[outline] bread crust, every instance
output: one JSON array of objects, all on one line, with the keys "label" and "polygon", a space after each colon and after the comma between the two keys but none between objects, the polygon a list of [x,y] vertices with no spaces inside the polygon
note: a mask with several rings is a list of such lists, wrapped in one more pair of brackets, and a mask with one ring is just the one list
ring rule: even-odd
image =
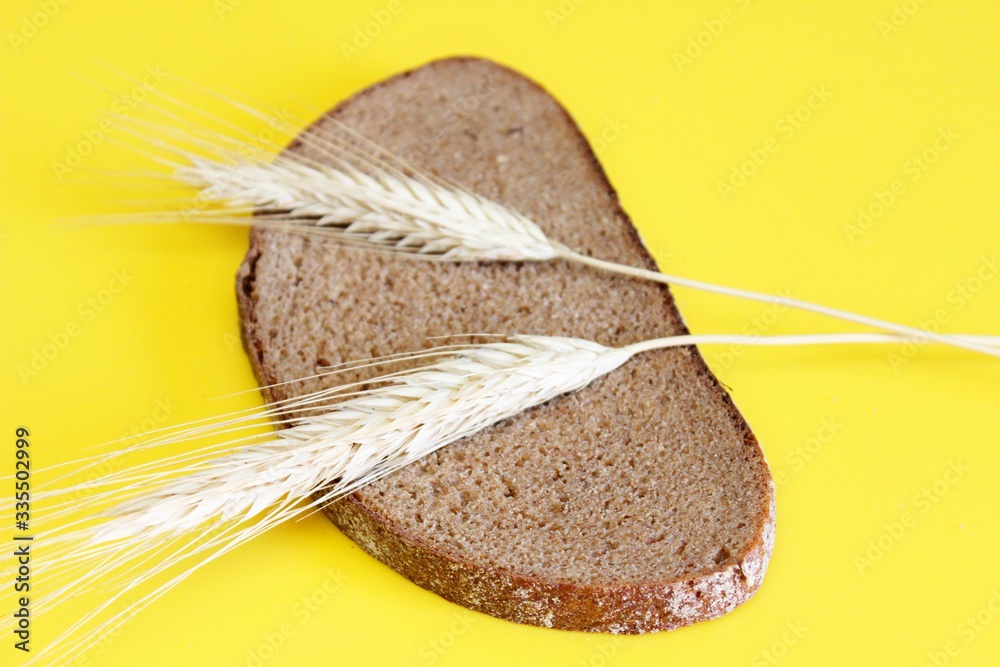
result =
[{"label": "bread crust", "polygon": [[[727,559],[716,570],[688,578],[619,585],[580,585],[528,576],[502,568],[483,566],[421,541],[405,527],[374,509],[357,493],[324,507],[327,516],[365,551],[420,586],[464,607],[519,623],[570,630],[633,634],[673,629],[726,614],[750,598],[760,586],[774,545],[775,512],[774,489],[768,472],[767,488],[771,500],[748,549]],[[236,283],[242,339],[265,400],[272,403],[276,398],[268,385],[281,381],[264,361],[264,343],[258,326],[254,293],[257,263],[267,231],[255,228],[251,233],[249,249],[237,273]],[[336,106],[328,115],[336,116],[344,109],[362,103],[373,91],[427,69],[486,65],[511,73],[509,69],[482,59],[462,57],[435,61],[371,86]],[[691,357],[698,374],[708,381],[724,402],[728,416],[756,457],[764,460],[758,441],[727,394],[696,349]],[[587,149],[587,158],[615,209],[615,217],[625,224],[646,268],[656,270],[655,259],[648,253],[593,152]],[[668,287],[660,288],[665,307],[688,333]],[[586,147],[586,140],[569,114],[560,106],[566,121]]]}]

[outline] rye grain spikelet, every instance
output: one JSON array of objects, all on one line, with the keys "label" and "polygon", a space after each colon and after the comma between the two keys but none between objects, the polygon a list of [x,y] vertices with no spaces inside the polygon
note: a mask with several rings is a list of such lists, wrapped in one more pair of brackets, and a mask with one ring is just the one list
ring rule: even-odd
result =
[{"label": "rye grain spikelet", "polygon": [[[184,459],[184,474],[177,476],[177,459],[113,475],[87,489],[108,488],[91,503],[80,501],[73,486],[47,497],[66,496],[73,510],[87,514],[88,503],[101,510],[102,520],[48,542],[63,544],[63,553],[40,565],[37,575],[51,592],[36,602],[36,615],[58,600],[97,585],[113,590],[112,596],[39,655],[51,661],[61,659],[86,646],[121,620],[120,612],[73,642],[64,642],[71,632],[99,618],[112,603],[155,576],[185,561],[187,568],[134,604],[132,609],[144,607],[209,561],[276,524],[350,492],[437,449],[561,394],[575,390],[624,363],[634,352],[574,339],[516,335],[507,341],[471,347],[442,356],[429,365],[374,380],[378,385],[330,405],[328,390],[278,406],[277,410],[313,413],[288,420],[287,427],[228,454],[216,456],[215,448],[199,457],[197,453]],[[61,585],[69,571],[87,570],[86,579],[71,576]],[[242,419],[222,420],[227,431]]]},{"label": "rye grain spikelet", "polygon": [[[454,345],[390,357],[388,363],[430,360],[426,365],[281,401],[260,410],[245,411],[165,431],[136,449],[188,441],[214,434],[230,437],[226,442],[117,472],[103,478],[35,495],[52,507],[45,520],[60,527],[45,536],[49,556],[36,567],[36,578],[49,591],[35,602],[35,617],[62,599],[100,586],[109,596],[35,657],[52,663],[84,650],[127,618],[147,606],[203,566],[276,525],[309,512],[358,489],[449,444],[560,395],[581,388],[647,350],[702,344],[796,345],[900,342],[899,334],[844,334],[791,336],[684,335],[655,339],[615,348],[576,338],[518,335],[483,345]],[[285,428],[270,432],[258,432],[264,417]],[[108,611],[129,595],[128,608],[108,616]],[[167,578],[150,592],[140,593],[141,587],[158,578]],[[65,517],[82,514],[79,520],[65,523]],[[996,339],[983,337],[983,344],[998,344]]]},{"label": "rye grain spikelet", "polygon": [[[208,206],[150,213],[99,217],[104,221],[178,221],[255,226],[326,238],[342,244],[426,260],[449,261],[566,261],[613,273],[750,300],[787,306],[907,336],[910,340],[931,341],[999,357],[1000,351],[967,336],[941,334],[798,299],[723,286],[620,264],[582,254],[545,235],[539,225],[524,214],[423,172],[330,119],[298,135],[295,140],[309,145],[322,159],[281,151],[277,144],[251,145],[237,137],[181,121],[176,114],[160,109],[172,123],[153,123],[132,118],[119,118],[129,133],[171,158],[154,156],[158,163],[166,165],[176,181],[199,189],[198,200]],[[217,93],[211,94],[257,120],[272,121],[274,117]],[[169,103],[188,107],[172,97]]]}]

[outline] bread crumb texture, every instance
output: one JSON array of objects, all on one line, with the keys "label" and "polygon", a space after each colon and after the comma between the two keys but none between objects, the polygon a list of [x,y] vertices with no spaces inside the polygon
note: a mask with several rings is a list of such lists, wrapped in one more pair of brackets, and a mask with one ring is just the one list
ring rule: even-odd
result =
[{"label": "bread crumb texture", "polygon": [[[774,509],[771,475],[753,434],[695,349],[674,349],[645,353],[582,390],[553,400],[437,452],[325,509],[336,524],[368,552],[422,586],[464,606],[518,622],[568,629],[631,633],[668,629],[724,614],[747,599],[760,585],[773,543]],[[237,282],[246,344],[262,385],[312,375],[318,366],[425,348],[441,342],[429,337],[469,333],[522,333],[575,336],[614,346],[687,331],[666,287],[563,263],[435,263],[340,247],[320,239],[256,230]],[[331,117],[418,166],[528,215],[553,239],[585,253],[636,266],[655,267],[576,125],[554,99],[523,76],[482,59],[451,59],[431,64],[369,88],[335,109],[306,132],[334,131]],[[326,379],[273,388],[265,392],[270,401],[376,375],[378,369],[365,369]],[[297,141],[288,150],[326,160],[313,143]]]}]

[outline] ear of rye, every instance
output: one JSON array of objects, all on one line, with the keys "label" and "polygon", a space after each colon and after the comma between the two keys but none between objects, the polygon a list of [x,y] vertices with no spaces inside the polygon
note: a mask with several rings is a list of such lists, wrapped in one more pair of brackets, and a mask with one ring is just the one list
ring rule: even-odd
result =
[{"label": "ear of rye", "polygon": [[[112,590],[111,596],[36,657],[52,660],[86,648],[126,618],[124,611],[104,619],[111,605],[179,565],[185,568],[131,605],[133,612],[145,607],[205,564],[277,524],[355,490],[442,447],[564,393],[575,391],[623,364],[635,351],[566,337],[515,336],[504,342],[474,346],[416,369],[372,381],[380,385],[291,422],[290,426],[226,456],[206,456],[191,466],[193,471],[157,484],[148,482],[150,473],[116,475],[117,487],[126,500],[107,506],[117,492],[101,497],[100,522],[61,537],[63,551],[39,566],[37,575],[52,582],[49,593],[38,600],[36,616],[60,599],[99,587]],[[76,511],[88,514],[88,503],[76,499],[77,487],[50,496],[66,495]],[[70,633],[97,623],[80,638],[69,642]],[[80,568],[88,568],[88,576],[79,578]],[[308,395],[293,405],[309,404]],[[318,492],[320,497],[302,504]],[[159,467],[170,471],[171,462]]]},{"label": "ear of rye", "polygon": [[149,537],[165,534],[184,534],[211,520],[250,519],[283,498],[298,501],[323,488],[328,499],[344,495],[439,448],[561,394],[577,390],[624,363],[633,354],[632,350],[606,347],[592,342],[562,337],[516,336],[509,342],[481,346],[401,376],[318,415],[304,418],[275,434],[274,440],[210,461],[203,469],[113,508],[108,513],[114,520],[95,532],[94,541],[132,536]]},{"label": "ear of rye", "polygon": [[[930,341],[998,357],[1000,351],[970,336],[942,334],[799,299],[734,288],[603,260],[574,250],[548,238],[535,222],[517,211],[420,172],[387,151],[355,135],[345,127],[337,126],[298,137],[325,156],[326,164],[291,152],[275,156],[254,147],[241,147],[237,140],[216,132],[167,128],[167,139],[137,131],[138,136],[175,156],[173,177],[181,182],[201,189],[200,198],[217,206],[218,210],[190,209],[183,212],[183,220],[215,224],[245,224],[326,238],[344,244],[437,261],[538,261],[567,260],[601,270],[738,298],[782,305],[902,335],[918,341]],[[189,143],[208,148],[213,157],[196,154],[182,146],[185,135]],[[264,120],[268,116],[236,101],[231,104]],[[170,219],[151,214],[131,218],[150,221]]]}]

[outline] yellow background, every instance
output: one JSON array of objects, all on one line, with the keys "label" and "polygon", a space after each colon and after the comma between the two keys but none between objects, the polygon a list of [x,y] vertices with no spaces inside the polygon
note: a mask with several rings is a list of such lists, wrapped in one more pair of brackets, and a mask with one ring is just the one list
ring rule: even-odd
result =
[{"label": "yellow background", "polygon": [[[960,3],[881,0],[849,3],[731,2],[377,2],[212,2],[5,1],[0,22],[0,202],[0,309],[2,474],[12,473],[14,428],[30,426],[36,466],[82,457],[85,447],[120,436],[169,410],[158,426],[209,416],[219,409],[212,397],[256,386],[237,336],[233,275],[247,244],[245,230],[168,227],[65,229],[56,219],[109,210],[98,168],[122,168],[121,154],[106,140],[60,183],[53,168],[110,110],[114,98],[88,82],[98,81],[117,96],[132,87],[106,66],[140,78],[149,67],[276,105],[295,98],[321,110],[380,78],[455,53],[489,56],[538,80],[564,104],[593,142],[602,139],[601,162],[664,271],[792,296],[915,325],[938,316],[947,331],[1000,334],[1000,283],[991,267],[1000,248],[997,178],[1000,171],[1000,5],[987,1]],[[679,631],[618,639],[520,626],[460,609],[421,589],[366,556],[320,516],[278,529],[208,567],[138,617],[87,657],[92,665],[247,665],[276,632],[286,636],[265,665],[665,664],[776,665],[980,665],[1000,663],[1000,514],[998,424],[1000,361],[951,349],[849,348],[703,351],[757,434],[779,481],[777,543],[762,591],[736,613]],[[693,332],[787,333],[852,330],[840,322],[677,289],[679,303]],[[27,382],[17,370],[74,321],[79,332]],[[34,645],[45,645],[80,610],[66,608],[34,620]],[[120,269],[133,277],[100,313],[85,321],[80,305],[100,295]],[[399,10],[349,59],[344,50],[379,10]],[[858,207],[873,209],[897,179],[902,193],[858,234]],[[737,169],[755,173],[725,198],[719,191]],[[7,635],[0,645],[2,665],[23,662]],[[337,589],[306,615],[300,601],[324,589]],[[760,167],[743,164],[766,145],[772,149]],[[912,159],[926,151],[938,159],[921,170]],[[2,581],[2,613],[11,610],[10,585]],[[238,406],[258,403],[253,392],[237,399]]]}]

